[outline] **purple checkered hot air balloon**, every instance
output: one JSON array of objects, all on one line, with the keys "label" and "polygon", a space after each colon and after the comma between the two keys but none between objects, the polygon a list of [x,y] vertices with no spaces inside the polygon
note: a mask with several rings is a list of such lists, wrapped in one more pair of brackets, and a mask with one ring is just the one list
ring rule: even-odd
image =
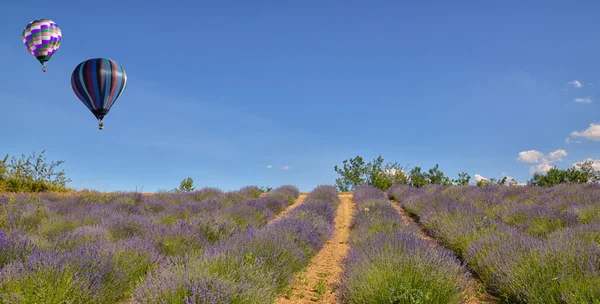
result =
[{"label": "purple checkered hot air balloon", "polygon": [[98,120],[100,130],[104,129],[102,120],[125,90],[127,83],[127,74],[121,65],[111,59],[103,58],[93,58],[80,63],[74,70],[71,76],[71,82],[72,88],[76,95]]},{"label": "purple checkered hot air balloon", "polygon": [[50,59],[59,47],[62,41],[62,32],[56,23],[48,19],[41,19],[29,22],[22,33],[22,39],[24,44],[30,53],[42,64],[44,73],[46,69],[45,63],[50,60]]}]

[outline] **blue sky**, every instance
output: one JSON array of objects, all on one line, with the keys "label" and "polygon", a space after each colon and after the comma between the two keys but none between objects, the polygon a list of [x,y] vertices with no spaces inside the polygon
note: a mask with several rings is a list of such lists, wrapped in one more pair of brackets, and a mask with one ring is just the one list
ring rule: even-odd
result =
[{"label": "blue sky", "polygon": [[[3,5],[4,16],[0,20],[4,36],[0,43],[3,72],[0,76],[0,152],[16,156],[46,149],[47,160],[65,160],[62,166],[76,188],[94,188],[102,191],[143,189],[147,191],[176,188],[181,180],[190,175],[197,185],[233,189],[248,185],[294,184],[305,192],[320,184],[333,184],[336,177],[333,166],[358,154],[370,160],[381,154],[386,160],[427,169],[439,162],[442,171],[454,178],[460,171],[491,177],[511,176],[524,183],[534,171],[552,165],[565,168],[586,158],[600,159],[600,94],[600,40],[597,36],[599,3],[595,1],[503,1],[499,3],[430,1],[411,2],[393,1],[253,1],[221,1],[217,3],[194,1],[54,1],[48,6],[14,1]],[[105,131],[99,131],[94,117],[73,93],[69,76],[79,62],[96,57],[107,57],[120,63],[128,73],[128,87],[105,119]],[[21,32],[28,21],[47,17],[62,27],[63,43],[49,63],[47,74],[21,43]]]}]

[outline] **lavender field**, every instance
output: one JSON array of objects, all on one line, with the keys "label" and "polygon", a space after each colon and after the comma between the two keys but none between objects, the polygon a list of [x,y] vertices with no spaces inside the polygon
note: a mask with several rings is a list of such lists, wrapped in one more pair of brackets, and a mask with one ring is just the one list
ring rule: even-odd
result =
[{"label": "lavender field", "polygon": [[466,273],[452,252],[448,250],[432,250],[427,242],[419,237],[417,227],[405,225],[400,214],[392,206],[383,191],[370,186],[362,186],[354,191],[354,198],[358,209],[351,226],[350,251],[345,262],[345,271],[342,277],[340,299],[340,303],[461,303],[462,278]]},{"label": "lavender field", "polygon": [[[354,203],[349,227],[335,225],[341,201],[334,186],[319,186],[305,196],[294,186],[286,185],[266,193],[252,186],[229,192],[208,188],[187,193],[111,193],[91,192],[0,195],[0,303],[278,303],[298,274],[307,269],[315,257],[341,228],[348,230],[348,251],[333,252],[341,257],[339,278],[319,291],[335,293],[336,303],[410,303],[600,303],[600,185],[561,185],[550,188],[539,187],[473,186],[454,187],[429,185],[423,188],[395,185],[386,192],[371,186],[359,186],[351,193]],[[473,276],[481,279],[482,292],[490,297],[483,300],[471,294]],[[295,303],[330,303],[315,297],[283,297]]]},{"label": "lavender field", "polygon": [[497,185],[485,187],[453,187],[431,186],[421,189],[400,185],[394,186],[387,191],[389,197],[395,200],[412,215],[416,216],[425,230],[443,245],[456,253],[474,273],[478,274],[488,289],[507,303],[537,303],[541,304],[564,303],[600,303],[600,184],[569,185],[563,184],[551,188],[537,187],[509,187]]},{"label": "lavender field", "polygon": [[252,229],[223,240],[212,246],[201,255],[168,260],[149,275],[145,281],[141,283],[135,291],[134,303],[271,303],[277,295],[290,281],[294,274],[307,265],[311,257],[322,248],[324,242],[333,232],[333,221],[336,207],[339,202],[337,192],[333,186],[319,186],[312,191],[301,205],[288,213],[278,221],[261,229]]},{"label": "lavender field", "polygon": [[[270,273],[259,264],[267,262],[260,250],[252,252],[250,242],[256,242],[254,248],[264,248],[259,239],[268,237],[264,227],[301,195],[295,186],[282,186],[263,196],[257,187],[247,187],[231,193],[209,188],[190,193],[169,193],[146,195],[139,193],[111,193],[89,192],[70,194],[46,194],[36,195],[22,194],[0,195],[0,303],[121,303],[138,301],[145,303],[195,303],[194,298],[203,297],[210,300],[201,303],[226,303],[225,298],[233,291],[227,267],[237,268],[236,263],[241,263],[254,270],[255,274],[245,271],[248,276]],[[315,230],[326,234],[329,228],[325,219],[308,228],[303,219],[311,210],[297,208],[295,213],[276,223],[280,243],[293,244],[283,238],[297,238],[292,231],[299,229],[312,235],[305,248],[318,248],[319,235]],[[210,263],[214,276],[199,276],[191,284],[189,271],[178,271],[199,263]],[[219,259],[220,252],[233,251],[245,241],[247,246],[235,258],[229,253],[225,259]],[[312,195],[318,197],[322,193],[316,190]],[[272,277],[272,283],[280,278]]]}]

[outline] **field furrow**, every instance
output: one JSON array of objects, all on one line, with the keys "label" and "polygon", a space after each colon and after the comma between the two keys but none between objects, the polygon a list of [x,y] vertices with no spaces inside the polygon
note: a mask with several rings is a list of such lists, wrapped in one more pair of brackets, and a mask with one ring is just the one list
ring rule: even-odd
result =
[{"label": "field furrow", "polygon": [[342,304],[359,303],[363,304],[390,303],[441,303],[450,304],[463,302],[463,277],[468,274],[453,254],[443,248],[432,248],[430,243],[419,236],[420,230],[414,225],[409,225],[403,221],[401,214],[394,208],[384,193],[379,189],[369,186],[359,186],[354,191],[354,198],[357,208],[356,215],[352,221],[349,241],[350,247],[348,255],[344,262],[343,271],[338,298]]},{"label": "field furrow", "polygon": [[311,261],[307,268],[297,275],[292,285],[279,294],[276,303],[280,304],[293,303],[336,303],[336,288],[339,283],[341,271],[341,263],[346,256],[349,248],[348,241],[349,233],[349,229],[355,207],[351,193],[344,193],[339,195],[340,202],[334,222],[335,224],[335,229],[332,237],[325,242],[324,246],[315,256]]},{"label": "field furrow", "polygon": [[597,184],[583,185],[561,185],[550,188],[538,187],[507,187],[498,185],[482,187],[429,187],[425,189],[412,188],[405,185],[396,185],[388,190],[389,196],[400,203],[409,214],[417,216],[422,227],[443,246],[454,251],[482,281],[490,292],[506,303],[537,303],[552,304],[575,303],[600,303],[600,215],[600,188]]},{"label": "field furrow", "polygon": [[288,285],[294,274],[306,267],[313,256],[322,249],[324,242],[332,235],[336,208],[339,204],[338,194],[333,186],[319,186],[309,194],[302,204],[287,213],[285,217],[260,229],[251,229],[221,241],[210,247],[200,255],[181,260],[168,261],[151,273],[144,282],[140,282],[130,303],[142,303],[166,301],[172,303],[237,303],[260,304],[273,302],[280,291]]},{"label": "field furrow", "polygon": [[[459,278],[461,286],[463,286],[462,298],[463,304],[469,304],[498,303],[501,301],[484,290],[485,286],[478,277],[477,274],[471,273],[465,266],[465,272],[468,272],[468,274]],[[409,226],[417,227],[418,234],[420,238],[425,240],[429,243],[429,247],[433,250],[440,250],[441,246],[434,237],[427,234],[418,221],[418,220],[408,214],[404,208],[399,205],[396,201],[390,199],[390,202],[394,208],[400,213],[405,224]]]},{"label": "field furrow", "polygon": [[300,194],[297,188],[292,186],[282,186],[261,197],[261,191],[255,187],[246,187],[237,191],[225,192],[211,188],[189,193],[161,193],[149,196],[138,193],[104,193],[94,192],[65,195],[57,194],[28,195],[24,194],[0,196],[0,299],[0,303],[120,303],[135,295],[138,283],[148,281],[155,269],[160,269],[174,261],[184,261],[200,256],[215,244],[256,229],[261,229],[296,200]]},{"label": "field furrow", "polygon": [[291,212],[293,210],[302,204],[307,197],[307,194],[303,193],[298,196],[298,197],[293,204],[292,204],[280,213],[276,215],[276,217],[270,221],[270,225],[285,217],[287,213]]}]

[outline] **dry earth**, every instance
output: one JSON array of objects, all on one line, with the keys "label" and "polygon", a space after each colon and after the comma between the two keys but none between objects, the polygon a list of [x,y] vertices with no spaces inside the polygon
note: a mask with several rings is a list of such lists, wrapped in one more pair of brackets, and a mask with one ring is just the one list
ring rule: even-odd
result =
[{"label": "dry earth", "polygon": [[340,202],[335,219],[335,228],[333,236],[325,242],[324,247],[313,258],[306,269],[296,276],[290,287],[286,288],[278,297],[275,303],[279,304],[296,303],[336,303],[336,292],[335,287],[339,282],[342,270],[341,265],[349,250],[348,239],[350,230],[349,229],[355,207],[351,193],[340,193]]},{"label": "dry earth", "polygon": [[292,205],[288,206],[285,210],[278,214],[272,221],[272,223],[273,223],[281,219],[282,218],[289,212],[297,207],[302,204],[302,202],[306,199],[307,195],[308,194],[301,193],[299,196]]},{"label": "dry earth", "polygon": [[[464,288],[463,296],[465,300],[462,304],[477,304],[500,303],[499,299],[486,292],[484,285],[480,280],[476,278],[469,272],[467,272],[467,276],[463,277],[461,284]],[[441,247],[435,239],[425,233],[423,229],[413,218],[409,216],[405,209],[396,202],[392,200],[390,202],[395,209],[400,213],[405,224],[415,226],[420,230],[419,236],[423,239],[429,242],[429,245],[432,250],[436,250]]]}]

